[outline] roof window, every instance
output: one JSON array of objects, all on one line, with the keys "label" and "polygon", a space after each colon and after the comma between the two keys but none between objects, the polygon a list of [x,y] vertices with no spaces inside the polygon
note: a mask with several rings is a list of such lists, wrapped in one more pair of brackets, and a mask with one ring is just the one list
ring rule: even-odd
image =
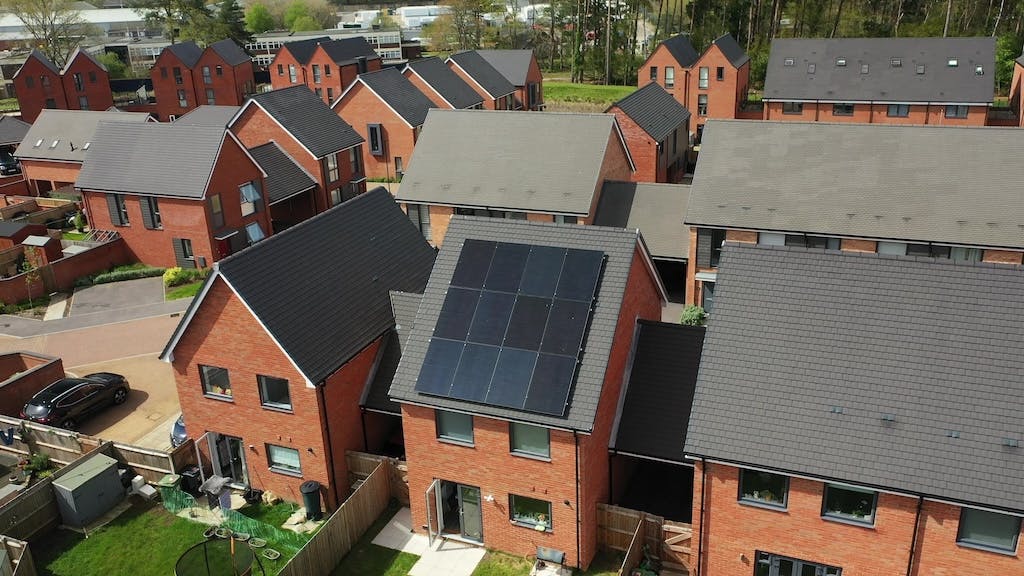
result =
[{"label": "roof window", "polygon": [[845,67],[847,64],[847,60],[844,58],[837,58],[835,62],[837,67]]},{"label": "roof window", "polygon": [[923,64],[919,64],[916,68],[916,74],[921,75],[925,74],[925,65]]},{"label": "roof window", "polygon": [[51,149],[52,149],[56,148],[60,140],[59,139],[55,139],[49,147]]},{"label": "roof window", "polygon": [[785,58],[784,61],[784,66],[789,67],[791,67],[795,65],[795,60],[792,58]]},{"label": "roof window", "polygon": [[88,150],[91,144],[91,142],[86,142],[83,147],[82,149],[84,150]]},{"label": "roof window", "polygon": [[816,65],[813,63],[809,63],[807,69],[808,74],[814,74],[816,69]]},{"label": "roof window", "polygon": [[38,139],[40,140],[37,140],[33,147],[36,148],[37,148],[42,145],[43,141],[43,139]]},{"label": "roof window", "polygon": [[958,59],[956,58],[949,58],[947,61],[947,66],[952,67],[958,67]]},{"label": "roof window", "polygon": [[978,76],[984,75],[984,69],[982,65],[977,65],[975,69],[975,70],[976,75],[980,75]]},{"label": "roof window", "polygon": [[869,70],[869,65],[867,64],[862,64],[861,67],[861,74],[868,74]]},{"label": "roof window", "polygon": [[902,67],[902,62],[901,58],[891,58],[890,62],[891,66],[891,67],[896,68]]}]

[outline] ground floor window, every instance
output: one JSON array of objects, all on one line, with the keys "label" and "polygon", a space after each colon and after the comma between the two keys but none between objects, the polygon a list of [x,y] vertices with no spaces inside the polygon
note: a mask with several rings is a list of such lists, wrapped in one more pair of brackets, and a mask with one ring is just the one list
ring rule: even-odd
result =
[{"label": "ground floor window", "polygon": [[512,521],[531,526],[539,531],[543,530],[552,531],[551,508],[551,503],[546,501],[512,494],[510,497],[510,517]]},{"label": "ground floor window", "polygon": [[1021,528],[1021,518],[1014,516],[970,508],[961,508],[961,514],[957,542],[963,544],[993,550],[1012,553],[1016,551],[1017,543]]},{"label": "ground floor window", "polygon": [[267,458],[270,469],[274,471],[298,475],[301,475],[301,466],[298,450],[290,448],[269,444],[267,444]]},{"label": "ground floor window", "polygon": [[809,562],[764,552],[758,551],[756,557],[754,576],[841,576],[843,568]]}]

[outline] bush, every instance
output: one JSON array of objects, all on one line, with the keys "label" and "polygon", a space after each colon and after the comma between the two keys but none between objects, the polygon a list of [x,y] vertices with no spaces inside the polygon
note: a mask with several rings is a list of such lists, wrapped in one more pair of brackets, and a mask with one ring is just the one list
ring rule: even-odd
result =
[{"label": "bush", "polygon": [[28,463],[24,468],[26,472],[41,472],[52,468],[52,464],[49,455],[41,453],[36,453],[31,456]]},{"label": "bush", "polygon": [[163,275],[163,282],[166,287],[173,287],[192,283],[206,278],[208,274],[208,269],[184,269],[180,267],[174,267],[166,270]]},{"label": "bush", "polygon": [[706,313],[702,307],[691,305],[687,305],[684,309],[681,316],[680,322],[682,325],[693,326],[704,326],[706,319]]},{"label": "bush", "polygon": [[140,268],[117,270],[98,274],[92,278],[92,284],[98,284],[123,281],[144,278],[160,276],[164,274],[165,268],[148,267]]},{"label": "bush", "polygon": [[78,232],[84,232],[84,229],[87,223],[86,217],[83,211],[78,211],[74,217],[74,226]]}]

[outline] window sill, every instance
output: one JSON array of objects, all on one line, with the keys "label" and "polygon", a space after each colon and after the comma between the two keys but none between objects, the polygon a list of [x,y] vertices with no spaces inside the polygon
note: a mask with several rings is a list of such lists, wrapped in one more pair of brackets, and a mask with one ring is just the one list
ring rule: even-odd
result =
[{"label": "window sill", "polygon": [[276,412],[290,414],[294,414],[293,410],[292,408],[288,408],[273,406],[265,404],[261,404],[261,407],[266,410]]},{"label": "window sill", "polygon": [[520,527],[529,529],[535,532],[553,533],[552,527],[546,527],[542,530],[538,530],[538,525],[532,523],[511,519],[510,522],[513,525]]},{"label": "window sill", "polygon": [[991,547],[981,544],[975,544],[963,541],[957,541],[957,545],[960,547],[984,552],[988,552],[1011,557],[1016,557],[1016,551]]},{"label": "window sill", "polygon": [[204,396],[205,398],[219,401],[233,403],[233,397],[228,395],[209,393],[204,392]]},{"label": "window sill", "polygon": [[512,450],[510,453],[512,456],[517,457],[544,462],[550,463],[552,459],[548,456],[537,455],[519,451]]},{"label": "window sill", "polygon": [[442,437],[438,437],[437,440],[442,443],[465,447],[471,448],[475,448],[475,443],[449,438]]},{"label": "window sill", "polygon": [[301,471],[295,471],[274,467],[272,466],[268,468],[270,472],[293,477],[301,478],[302,476]]},{"label": "window sill", "polygon": [[860,521],[853,518],[848,518],[839,516],[823,515],[820,517],[825,521],[848,525],[867,529],[874,530],[875,526],[874,522]]},{"label": "window sill", "polygon": [[745,506],[783,513],[788,513],[788,508],[787,506],[758,501],[750,500],[740,499],[737,500],[738,504]]}]

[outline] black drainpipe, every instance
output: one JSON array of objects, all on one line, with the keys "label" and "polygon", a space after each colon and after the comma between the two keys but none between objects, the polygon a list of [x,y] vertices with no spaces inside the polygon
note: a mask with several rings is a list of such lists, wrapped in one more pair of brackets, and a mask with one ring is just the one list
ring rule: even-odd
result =
[{"label": "black drainpipe", "polygon": [[576,506],[577,538],[577,543],[576,552],[577,560],[576,565],[578,569],[581,565],[581,555],[580,557],[581,541],[580,498],[580,477],[579,454],[579,435],[574,430],[575,450],[576,482]]},{"label": "black drainpipe", "polygon": [[608,468],[609,484],[609,497],[614,499],[613,471],[613,458],[616,454],[615,450],[610,449],[609,452]]},{"label": "black drainpipe", "polygon": [[698,576],[700,575],[703,563],[702,550],[703,542],[705,538],[704,525],[705,503],[706,491],[706,471],[707,463],[705,458],[701,456],[702,470],[701,478],[702,477],[700,518],[699,523],[700,536],[698,542],[698,550],[696,566]]},{"label": "black drainpipe", "polygon": [[362,431],[364,445],[364,452],[369,452],[368,445],[368,441],[366,427],[366,423],[365,416],[366,412],[365,408],[360,408],[360,415]]},{"label": "black drainpipe", "polygon": [[916,551],[916,544],[919,528],[923,504],[923,496],[919,496],[916,512],[909,556],[906,574],[907,576],[911,576],[914,559]]},{"label": "black drainpipe", "polygon": [[320,415],[326,435],[325,450],[324,449],[327,466],[329,482],[334,495],[334,502],[335,506],[340,505],[340,500],[333,462],[333,443],[331,437],[329,422],[327,415],[324,388],[326,382],[321,382],[316,386],[317,392]]}]

